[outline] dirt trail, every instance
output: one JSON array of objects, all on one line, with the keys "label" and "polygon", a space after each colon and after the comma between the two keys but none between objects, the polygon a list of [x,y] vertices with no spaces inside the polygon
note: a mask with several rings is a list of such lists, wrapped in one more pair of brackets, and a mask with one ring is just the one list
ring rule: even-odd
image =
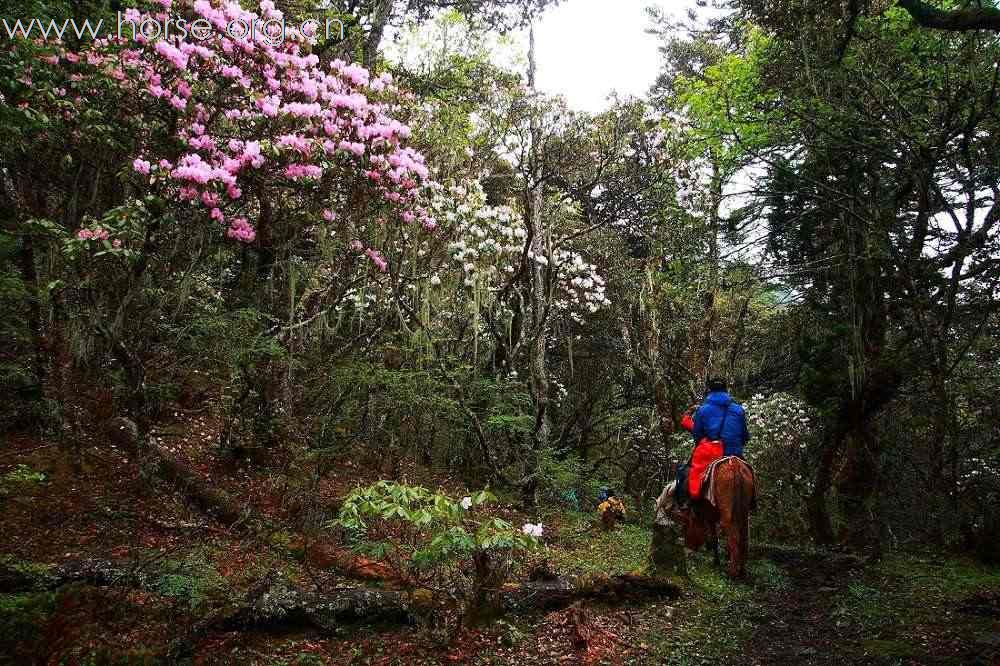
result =
[{"label": "dirt trail", "polygon": [[738,663],[753,664],[799,663],[806,664],[844,663],[843,642],[846,637],[831,615],[835,599],[844,593],[848,584],[860,577],[861,563],[849,558],[831,558],[827,556],[810,556],[792,552],[768,554],[768,558],[783,567],[792,580],[786,589],[769,590],[762,593],[757,602],[761,609],[760,615],[754,619],[757,626],[745,647],[744,658]]},{"label": "dirt trail", "polygon": [[735,664],[962,664],[991,665],[1000,663],[1000,620],[991,603],[997,591],[982,593],[989,603],[967,606],[987,617],[977,617],[959,602],[937,598],[933,589],[921,591],[921,581],[934,581],[934,576],[914,576],[909,572],[866,563],[849,556],[778,551],[764,554],[767,559],[783,568],[791,580],[779,589],[760,590],[754,597],[755,627]]}]

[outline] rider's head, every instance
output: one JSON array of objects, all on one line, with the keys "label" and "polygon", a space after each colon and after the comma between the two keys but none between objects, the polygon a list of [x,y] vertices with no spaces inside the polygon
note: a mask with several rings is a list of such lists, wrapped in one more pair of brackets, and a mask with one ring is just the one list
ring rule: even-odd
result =
[{"label": "rider's head", "polygon": [[725,392],[727,389],[726,381],[722,378],[714,377],[716,378],[710,378],[707,383],[707,388],[708,392]]}]

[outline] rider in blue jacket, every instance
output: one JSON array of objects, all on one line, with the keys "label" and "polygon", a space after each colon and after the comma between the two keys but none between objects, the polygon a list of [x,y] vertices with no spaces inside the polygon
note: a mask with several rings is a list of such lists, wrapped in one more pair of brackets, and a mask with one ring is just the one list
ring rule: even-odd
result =
[{"label": "rider in blue jacket", "polygon": [[724,443],[724,455],[743,457],[744,445],[749,441],[750,437],[747,427],[745,409],[733,400],[728,392],[724,380],[714,379],[708,383],[709,394],[695,413],[692,434],[696,444],[704,438],[715,439],[720,437],[720,426],[722,427],[721,438]]}]

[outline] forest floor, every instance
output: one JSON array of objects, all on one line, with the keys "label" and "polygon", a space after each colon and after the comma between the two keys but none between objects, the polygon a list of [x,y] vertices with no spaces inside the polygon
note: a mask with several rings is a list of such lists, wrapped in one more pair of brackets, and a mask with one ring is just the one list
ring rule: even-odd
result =
[{"label": "forest floor", "polygon": [[[758,545],[752,552],[747,582],[730,582],[705,554],[693,555],[680,598],[615,606],[588,603],[563,610],[505,617],[481,628],[446,631],[440,626],[354,625],[323,633],[297,625],[207,631],[193,639],[184,662],[199,664],[683,664],[1000,664],[1000,571],[949,554],[897,551],[874,563],[820,550]],[[0,566],[43,578],[48,566],[91,558],[140,564],[144,572],[141,585],[97,587],[85,584],[12,592],[0,578],[0,664],[159,664],[179,661],[165,656],[187,628],[274,571],[297,583],[322,589],[351,582],[330,568],[337,545],[305,537],[296,518],[303,493],[332,504],[356,483],[374,480],[381,475],[357,460],[341,461],[333,475],[318,486],[294,487],[294,471],[224,465],[211,454],[215,426],[210,417],[197,417],[176,436],[161,439],[161,451],[183,461],[208,483],[221,488],[265,519],[255,530],[222,527],[189,506],[180,492],[159,481],[143,478],[134,455],[105,441],[85,442],[77,461],[56,445],[25,436],[7,436],[0,448]],[[550,509],[528,516],[507,505],[499,511],[512,520],[540,520],[545,524],[548,564],[560,574],[616,574],[641,570],[646,563],[652,533],[637,520],[608,533],[596,528],[594,514]],[[444,473],[410,467],[401,471],[410,481],[463,493],[461,485]],[[582,623],[588,640],[579,640]]]}]

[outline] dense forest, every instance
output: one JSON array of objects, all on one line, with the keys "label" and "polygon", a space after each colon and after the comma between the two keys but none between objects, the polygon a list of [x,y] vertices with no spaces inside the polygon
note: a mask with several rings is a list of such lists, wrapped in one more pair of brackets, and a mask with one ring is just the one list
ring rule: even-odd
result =
[{"label": "dense forest", "polygon": [[[990,0],[729,0],[648,12],[647,30],[660,42],[658,74],[643,97],[611,96],[601,113],[585,113],[538,89],[534,24],[560,0],[169,0],[4,0],[0,58],[0,664],[407,664],[996,663],[1000,658],[1000,130],[1000,9]],[[728,569],[690,539],[695,513],[664,515],[659,502],[696,443],[681,423],[712,381],[722,382],[745,413],[754,489],[746,570]],[[33,17],[104,20],[122,35],[26,32]],[[740,548],[719,534],[724,560]]]}]

